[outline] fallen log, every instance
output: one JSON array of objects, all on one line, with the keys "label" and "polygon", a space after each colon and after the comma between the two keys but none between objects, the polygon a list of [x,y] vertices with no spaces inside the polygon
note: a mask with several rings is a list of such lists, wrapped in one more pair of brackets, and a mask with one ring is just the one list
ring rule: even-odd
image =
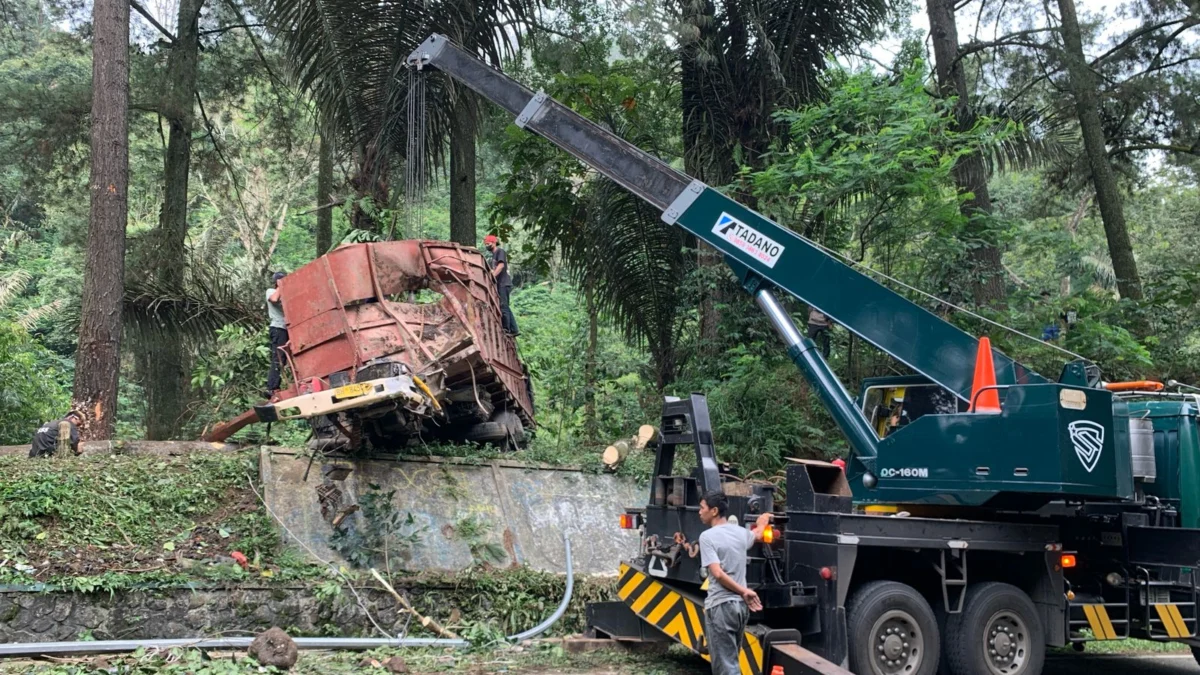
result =
[{"label": "fallen log", "polygon": [[[200,452],[235,452],[245,447],[241,445],[218,442],[188,441],[84,441],[79,444],[79,455],[111,454],[134,455],[176,456]],[[0,446],[0,456],[7,455],[27,456],[31,447],[27,445]],[[67,456],[72,455],[68,451]]]},{"label": "fallen log", "polygon": [[622,440],[607,446],[602,455],[602,461],[608,471],[615,471],[625,459],[630,450],[630,442]]},{"label": "fallen log", "polygon": [[634,447],[638,450],[644,450],[649,447],[656,446],[660,439],[660,431],[654,426],[649,424],[645,424],[640,426],[634,441]]}]

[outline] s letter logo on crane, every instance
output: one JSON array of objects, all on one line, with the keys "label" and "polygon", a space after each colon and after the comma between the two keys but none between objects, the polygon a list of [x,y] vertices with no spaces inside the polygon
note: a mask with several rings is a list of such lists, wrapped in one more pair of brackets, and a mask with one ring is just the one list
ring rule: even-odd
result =
[{"label": "s letter logo on crane", "polygon": [[1098,462],[1104,445],[1105,429],[1101,424],[1088,420],[1079,420],[1069,423],[1068,428],[1069,436],[1076,454],[1087,472],[1092,473]]}]

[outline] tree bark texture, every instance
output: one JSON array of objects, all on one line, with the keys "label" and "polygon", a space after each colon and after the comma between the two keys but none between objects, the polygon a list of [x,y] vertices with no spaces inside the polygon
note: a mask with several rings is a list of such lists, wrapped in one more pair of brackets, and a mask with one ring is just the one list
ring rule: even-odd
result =
[{"label": "tree bark texture", "polygon": [[1079,26],[1074,0],[1058,0],[1061,18],[1061,30],[1064,46],[1063,57],[1067,70],[1096,194],[1095,198],[1101,214],[1119,293],[1122,298],[1140,300],[1143,294],[1135,259],[1125,220],[1120,192],[1107,154],[1106,141],[1100,117],[1096,80],[1083,51],[1081,30]]},{"label": "tree bark texture", "polygon": [[599,435],[596,405],[597,370],[598,328],[598,309],[595,302],[594,291],[590,286],[585,291],[585,295],[588,320],[588,339],[585,356],[585,437],[589,443],[595,441]]},{"label": "tree bark texture", "polygon": [[476,150],[477,120],[475,95],[464,87],[456,87],[451,116],[450,138],[450,237],[452,241],[469,246],[477,246],[476,193]]},{"label": "tree bark texture", "polygon": [[[715,186],[726,185],[731,181],[736,168],[731,137],[720,135],[712,118],[714,111],[731,105],[728,92],[718,71],[720,67],[709,63],[709,53],[718,37],[715,30],[715,5],[709,1],[693,5],[699,16],[689,17],[696,33],[693,39],[681,45],[681,91],[683,126],[684,163],[686,174]],[[699,293],[699,326],[702,351],[710,356],[720,351],[719,340],[721,289],[717,282],[724,264],[721,255],[711,246],[689,237],[697,248],[700,279],[705,286]]]},{"label": "tree bark texture", "polygon": [[[379,215],[387,206],[390,189],[389,184],[389,167],[385,158],[381,158],[377,148],[372,145],[359,153],[357,171],[348,181],[355,194],[355,202],[350,212],[351,228],[378,233],[382,232],[382,222]],[[369,203],[369,207],[363,207]]]},{"label": "tree bark texture", "polygon": [[[187,263],[186,249],[190,161],[199,56],[198,20],[204,0],[180,0],[176,36],[168,58],[166,73],[166,95],[163,110],[169,129],[164,171],[164,198],[158,230],[153,239],[158,249],[151,258],[154,266],[153,273],[158,282],[169,288],[183,287]],[[177,437],[187,405],[189,388],[187,351],[181,335],[172,325],[159,326],[153,352],[153,358],[147,359],[144,381],[147,407],[146,440],[169,440]]]},{"label": "tree bark texture", "polygon": [[93,7],[93,97],[91,113],[91,164],[89,181],[90,201],[88,240],[83,286],[80,329],[74,378],[73,405],[86,417],[80,431],[82,440],[102,440],[111,438],[115,429],[118,395],[125,239],[128,212],[127,191],[128,187],[129,5],[125,0],[95,0]]},{"label": "tree bark texture", "polygon": [[[973,153],[959,159],[952,173],[959,193],[973,195],[961,205],[961,212],[969,220],[965,234],[972,266],[971,290],[975,301],[979,306],[999,302],[1006,298],[1001,253],[990,227],[990,218],[993,208],[988,189],[986,167],[981,154]],[[970,130],[976,121],[970,100],[970,93],[962,63],[958,58],[959,47],[953,0],[926,0],[940,95],[944,98],[956,97],[954,112],[956,131]]]},{"label": "tree bark texture", "polygon": [[319,136],[319,158],[316,199],[317,203],[316,242],[316,256],[319,257],[329,251],[332,245],[332,208],[331,204],[333,188],[333,159],[332,144],[328,138],[328,134],[323,132]]}]

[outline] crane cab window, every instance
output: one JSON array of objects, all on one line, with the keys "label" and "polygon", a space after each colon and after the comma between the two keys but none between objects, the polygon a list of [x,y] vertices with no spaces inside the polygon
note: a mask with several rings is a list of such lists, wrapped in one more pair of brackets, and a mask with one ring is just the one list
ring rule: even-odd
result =
[{"label": "crane cab window", "polygon": [[897,386],[874,386],[866,389],[863,399],[863,412],[878,436],[883,438],[893,431],[906,426],[922,416],[929,414],[950,414],[966,411],[968,405],[941,387],[932,383]]}]

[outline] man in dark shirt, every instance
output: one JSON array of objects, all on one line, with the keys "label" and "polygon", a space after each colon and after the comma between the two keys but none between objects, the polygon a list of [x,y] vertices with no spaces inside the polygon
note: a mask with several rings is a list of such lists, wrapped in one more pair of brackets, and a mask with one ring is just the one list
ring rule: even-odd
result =
[{"label": "man in dark shirt", "polygon": [[82,423],[83,417],[79,411],[71,411],[63,419],[45,423],[36,432],[31,444],[30,457],[51,456],[61,447],[69,447],[74,454],[79,454],[79,436],[78,425]]},{"label": "man in dark shirt", "polygon": [[501,247],[497,236],[489,234],[484,239],[485,246],[492,255],[492,267],[491,271],[497,283],[501,308],[503,329],[512,336],[520,335],[514,316],[511,311],[509,303],[512,287],[512,281],[509,272],[506,251]]}]

